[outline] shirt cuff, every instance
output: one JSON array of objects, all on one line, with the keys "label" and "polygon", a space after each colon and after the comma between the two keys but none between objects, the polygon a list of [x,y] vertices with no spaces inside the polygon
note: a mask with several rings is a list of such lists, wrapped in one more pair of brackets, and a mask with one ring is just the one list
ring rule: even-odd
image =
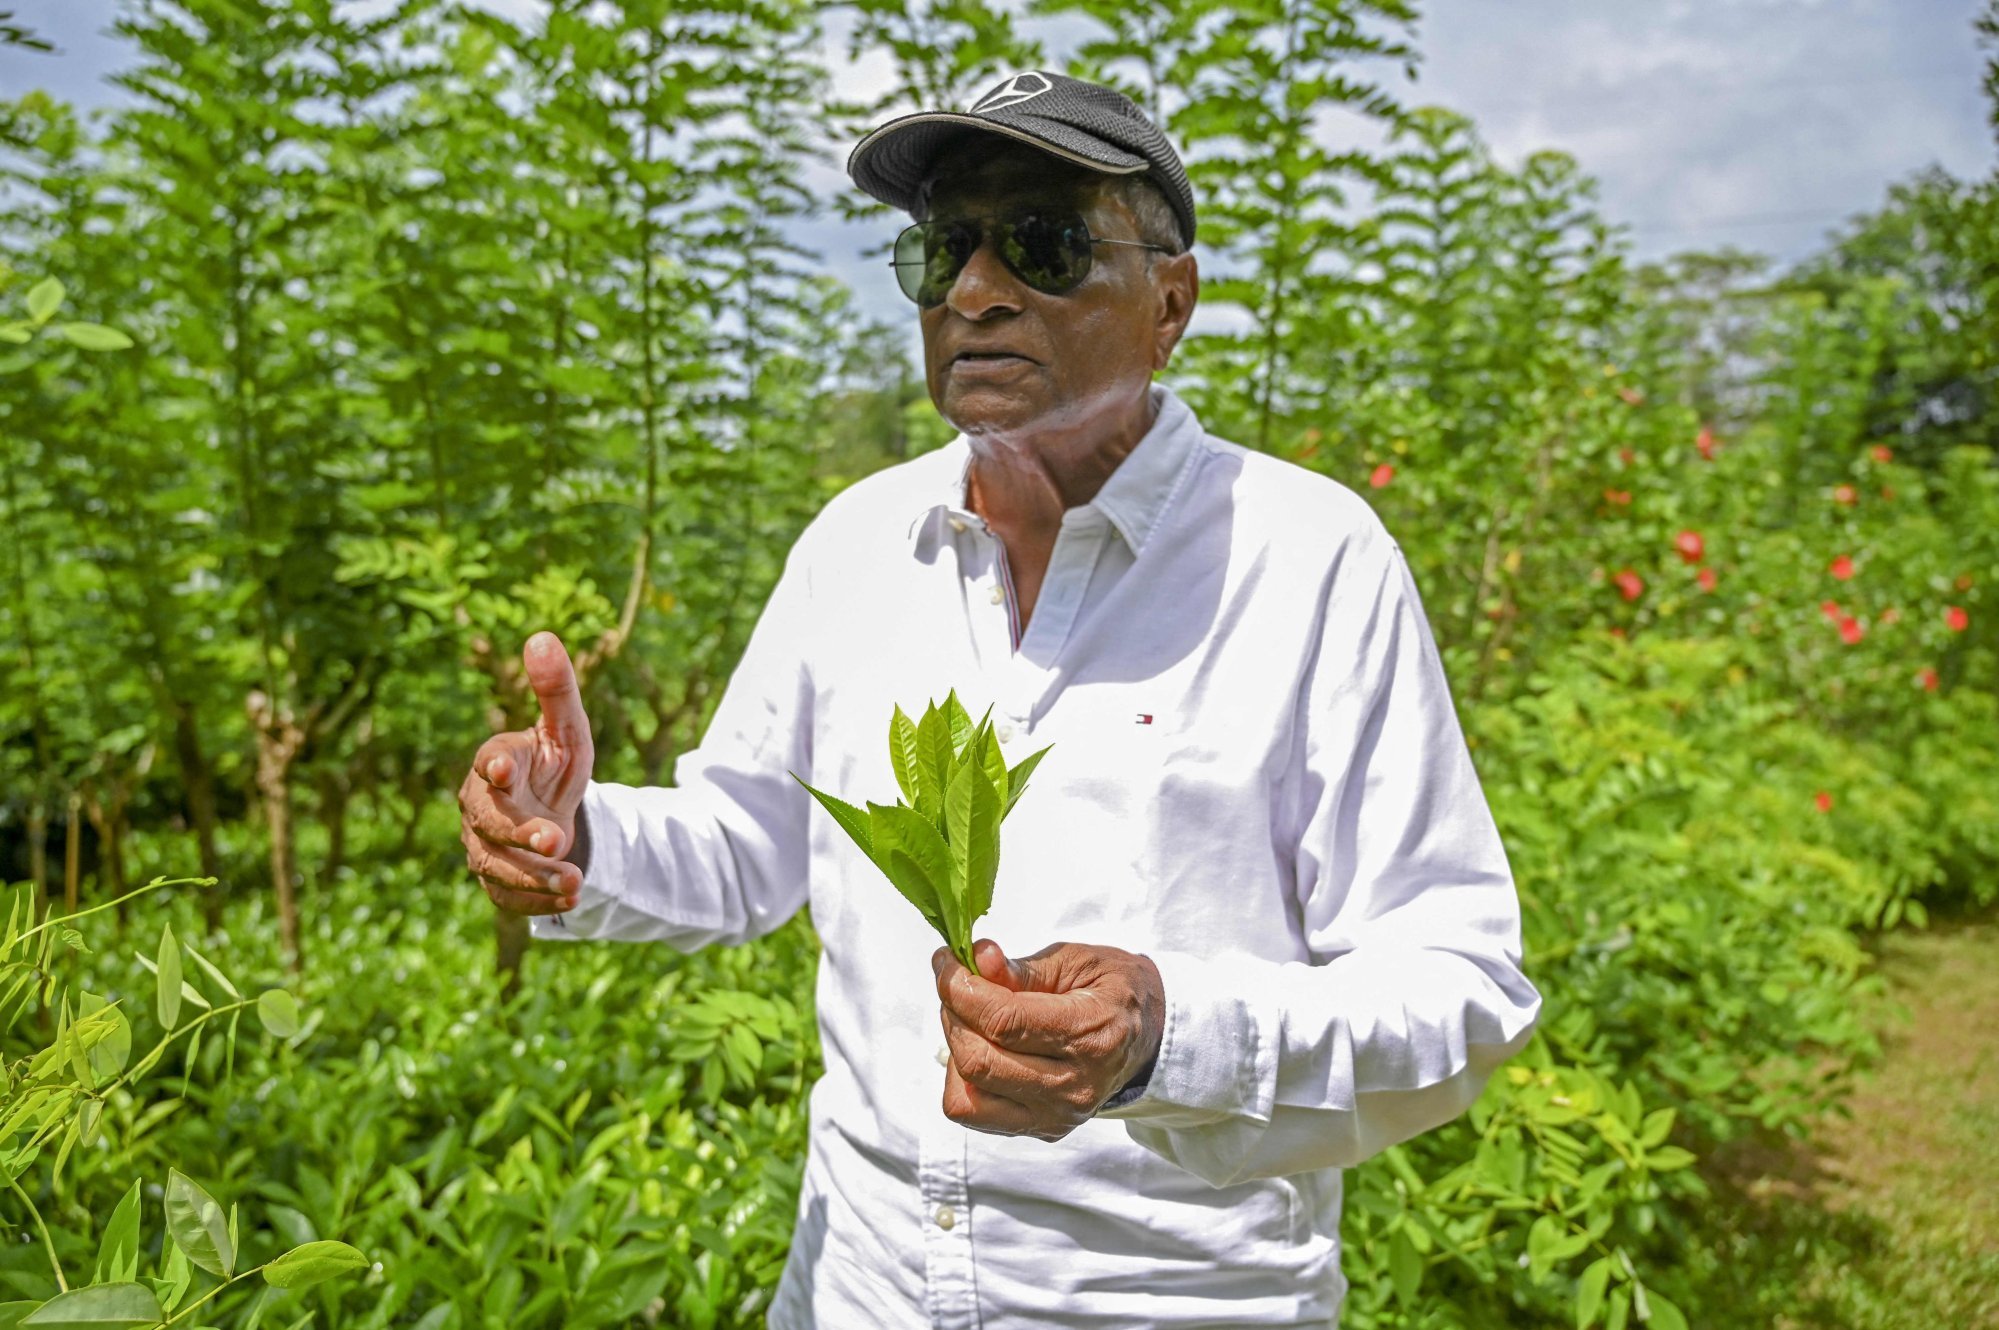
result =
[{"label": "shirt cuff", "polygon": [[1147,1083],[1127,1087],[1107,1101],[1099,1115],[1123,1121],[1172,1126],[1191,1126],[1237,1116],[1268,1123],[1274,1108],[1278,1034],[1273,1012],[1263,1012],[1252,995],[1263,987],[1234,959],[1213,959],[1172,952],[1148,953],[1161,975],[1167,1010],[1159,1053]]},{"label": "shirt cuff", "polygon": [[575,909],[567,912],[530,916],[530,936],[537,939],[578,939],[593,932],[589,927],[571,927],[570,916],[578,916],[578,925],[586,924],[619,902],[618,887],[623,874],[624,850],[616,834],[617,824],[614,813],[605,806],[598,782],[589,782],[576,814],[576,837],[568,859],[583,871]]}]

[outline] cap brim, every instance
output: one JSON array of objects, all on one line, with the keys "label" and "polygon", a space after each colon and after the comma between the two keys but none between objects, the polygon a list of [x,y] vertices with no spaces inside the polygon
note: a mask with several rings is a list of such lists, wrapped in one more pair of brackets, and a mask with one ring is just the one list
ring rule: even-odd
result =
[{"label": "cap brim", "polygon": [[871,132],[852,151],[846,169],[856,185],[870,196],[908,212],[913,212],[924,176],[941,149],[968,132],[986,133],[1023,142],[1083,168],[1113,174],[1135,174],[1148,170],[1148,160],[1063,123],[1045,122],[1031,129],[969,114],[946,112],[920,112],[895,119]]}]

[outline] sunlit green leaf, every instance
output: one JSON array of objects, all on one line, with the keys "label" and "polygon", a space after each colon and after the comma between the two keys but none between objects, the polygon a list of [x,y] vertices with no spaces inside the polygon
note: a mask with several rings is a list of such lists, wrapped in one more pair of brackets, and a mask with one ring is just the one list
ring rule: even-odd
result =
[{"label": "sunlit green leaf", "polygon": [[226,1278],[234,1273],[235,1251],[229,1235],[226,1217],[219,1203],[197,1184],[177,1170],[170,1170],[165,1204],[168,1230],[175,1243],[193,1264],[209,1272]]}]

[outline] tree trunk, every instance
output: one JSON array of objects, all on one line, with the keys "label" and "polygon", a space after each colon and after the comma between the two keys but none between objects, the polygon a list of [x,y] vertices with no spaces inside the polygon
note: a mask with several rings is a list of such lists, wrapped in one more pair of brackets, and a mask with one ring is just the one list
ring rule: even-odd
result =
[{"label": "tree trunk", "polygon": [[286,710],[274,708],[264,693],[253,689],[246,704],[256,733],[258,752],[256,782],[265,813],[270,840],[270,870],[279,911],[281,942],[289,970],[296,975],[302,969],[291,785],[293,765],[306,735]]},{"label": "tree trunk", "polygon": [[289,760],[270,745],[260,741],[257,782],[265,813],[270,839],[270,869],[278,905],[282,947],[290,970],[296,975],[301,968],[298,909],[296,890]]},{"label": "tree trunk", "polygon": [[512,997],[521,985],[520,967],[531,940],[528,916],[496,908],[495,917],[496,960],[499,971],[506,977],[502,989],[502,1001]]},{"label": "tree trunk", "polygon": [[221,871],[216,837],[217,815],[213,773],[200,741],[200,735],[192,707],[178,702],[172,707],[175,729],[175,742],[186,806],[195,832],[201,876],[218,880],[202,891],[202,903],[205,923],[211,936],[222,929],[222,904]]},{"label": "tree trunk", "polygon": [[315,878],[316,891],[323,893],[331,890],[344,864],[349,803],[352,786],[346,772],[329,766],[316,782],[320,817],[328,829],[329,843],[326,858]]},{"label": "tree trunk", "polygon": [[34,884],[38,909],[36,923],[47,916],[49,900],[48,860],[46,840],[49,828],[47,805],[38,793],[30,802],[27,818],[29,846],[30,878]]},{"label": "tree trunk", "polygon": [[64,894],[64,915],[71,915],[77,911],[79,899],[80,845],[80,815],[81,799],[72,790],[66,798],[66,820]]},{"label": "tree trunk", "polygon": [[124,791],[118,783],[108,781],[92,788],[83,803],[83,810],[98,835],[100,844],[99,873],[100,894],[119,903],[117,910],[117,926],[121,937],[125,930],[127,909],[123,901],[128,889],[124,870],[122,836],[123,812],[125,802]]}]

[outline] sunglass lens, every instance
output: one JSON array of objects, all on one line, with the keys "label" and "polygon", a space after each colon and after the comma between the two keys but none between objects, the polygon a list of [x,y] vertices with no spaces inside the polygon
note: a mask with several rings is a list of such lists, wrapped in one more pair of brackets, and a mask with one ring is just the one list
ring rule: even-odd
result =
[{"label": "sunglass lens", "polygon": [[920,222],[906,229],[897,238],[893,260],[899,285],[906,296],[924,308],[930,308],[942,302],[959,273],[977,247],[979,239],[977,230],[962,222]]},{"label": "sunglass lens", "polygon": [[1003,253],[1010,267],[1033,288],[1047,294],[1062,294],[1080,283],[1090,270],[1092,250],[1088,229],[1080,214],[1028,213],[1016,218],[1002,230]]}]

